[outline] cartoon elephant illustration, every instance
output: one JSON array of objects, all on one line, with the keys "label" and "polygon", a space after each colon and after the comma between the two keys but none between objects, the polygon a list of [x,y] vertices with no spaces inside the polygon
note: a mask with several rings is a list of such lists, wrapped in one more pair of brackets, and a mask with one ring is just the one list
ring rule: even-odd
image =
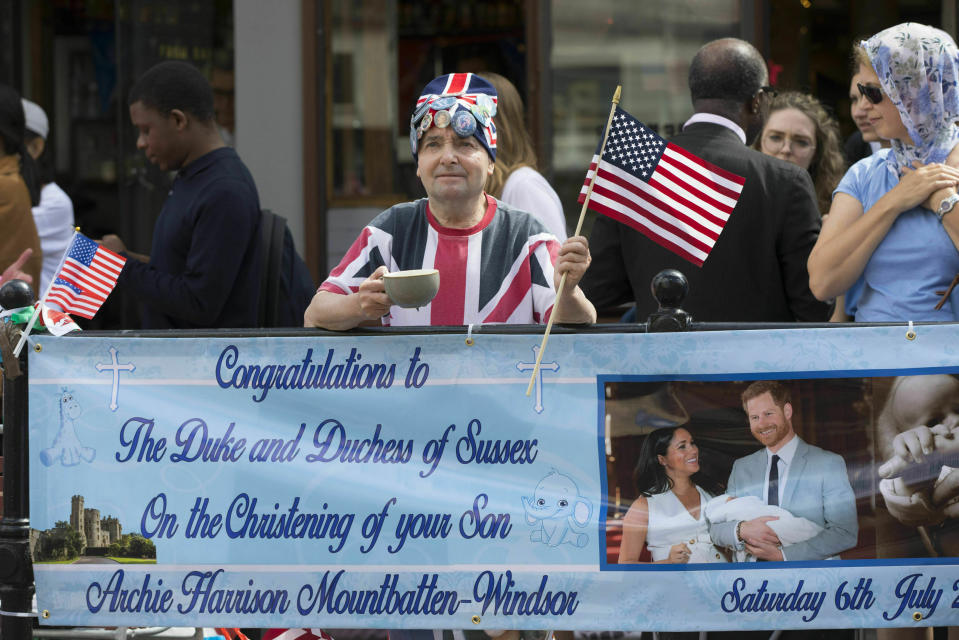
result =
[{"label": "cartoon elephant illustration", "polygon": [[582,547],[588,543],[588,535],[573,530],[574,527],[584,527],[588,522],[592,513],[592,503],[580,495],[577,484],[569,477],[552,470],[549,474],[542,478],[536,487],[532,498],[523,495],[522,499],[526,514],[527,523],[534,527],[530,535],[531,541],[544,543],[555,548],[564,543]]}]

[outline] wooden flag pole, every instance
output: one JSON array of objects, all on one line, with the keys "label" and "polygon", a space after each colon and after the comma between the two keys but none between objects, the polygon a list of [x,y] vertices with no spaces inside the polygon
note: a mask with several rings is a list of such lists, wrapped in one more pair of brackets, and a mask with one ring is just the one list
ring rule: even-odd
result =
[{"label": "wooden flag pole", "polygon": [[[597,166],[590,179],[578,222],[573,235],[578,236],[581,231],[592,192],[598,166],[604,152],[608,137],[609,130],[614,117],[616,108],[620,100],[621,94],[621,85],[618,85],[615,91],[597,160]],[[563,273],[558,287],[552,312],[548,321],[526,392],[526,396],[530,396],[540,370],[541,364],[551,330],[552,325],[560,303],[561,294],[565,286],[567,273]]]}]

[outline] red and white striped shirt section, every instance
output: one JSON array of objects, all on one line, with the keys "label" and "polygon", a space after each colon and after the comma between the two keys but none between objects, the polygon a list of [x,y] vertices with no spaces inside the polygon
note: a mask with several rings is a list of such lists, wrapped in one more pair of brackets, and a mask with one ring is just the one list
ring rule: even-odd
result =
[{"label": "red and white striped shirt section", "polygon": [[440,290],[430,304],[417,310],[393,306],[384,323],[396,326],[455,325],[494,323],[527,324],[547,321],[554,301],[553,268],[561,244],[534,216],[513,210],[488,196],[487,213],[481,222],[469,229],[442,228],[429,211],[426,199],[398,205],[382,213],[364,229],[340,263],[321,286],[321,290],[344,294],[357,291],[361,283],[382,264],[391,271],[435,268],[440,271]]}]

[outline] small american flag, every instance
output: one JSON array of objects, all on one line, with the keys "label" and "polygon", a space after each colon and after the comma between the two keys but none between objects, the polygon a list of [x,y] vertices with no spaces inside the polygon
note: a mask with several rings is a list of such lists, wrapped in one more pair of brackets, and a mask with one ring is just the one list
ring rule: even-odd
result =
[{"label": "small american flag", "polygon": [[77,232],[73,238],[59,270],[44,299],[45,304],[58,306],[63,312],[80,316],[88,319],[93,317],[114,287],[126,259]]},{"label": "small american flag", "polygon": [[577,201],[584,202],[590,181],[596,175],[588,208],[619,221],[635,229],[657,243],[698,266],[702,266],[735,206],[743,187],[744,179],[699,158],[662,138],[617,106],[609,131],[607,142],[600,161],[598,148]]}]

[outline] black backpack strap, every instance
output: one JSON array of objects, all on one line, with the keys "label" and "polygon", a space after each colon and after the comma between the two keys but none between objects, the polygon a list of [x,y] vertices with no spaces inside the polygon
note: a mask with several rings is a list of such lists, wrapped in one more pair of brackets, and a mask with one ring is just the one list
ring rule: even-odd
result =
[{"label": "black backpack strap", "polygon": [[279,310],[280,286],[282,268],[284,235],[286,231],[286,219],[263,208],[261,222],[261,247],[263,268],[261,274],[260,293],[258,319],[258,327],[277,327]]}]

